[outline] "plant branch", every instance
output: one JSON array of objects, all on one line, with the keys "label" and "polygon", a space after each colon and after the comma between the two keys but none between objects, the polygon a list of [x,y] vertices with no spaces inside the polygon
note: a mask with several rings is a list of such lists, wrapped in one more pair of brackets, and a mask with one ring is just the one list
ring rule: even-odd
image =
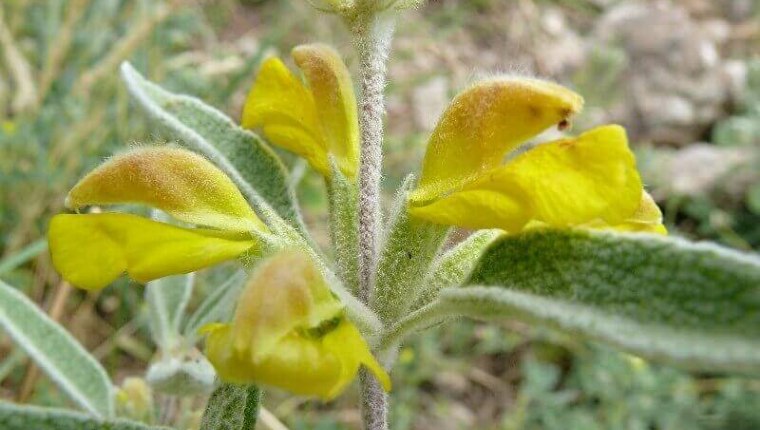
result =
[{"label": "plant branch", "polygon": [[410,333],[438,324],[451,318],[462,316],[454,310],[446,306],[446,304],[439,301],[435,301],[425,306],[424,306],[409,314],[387,330],[380,339],[378,349],[383,351],[394,346]]}]

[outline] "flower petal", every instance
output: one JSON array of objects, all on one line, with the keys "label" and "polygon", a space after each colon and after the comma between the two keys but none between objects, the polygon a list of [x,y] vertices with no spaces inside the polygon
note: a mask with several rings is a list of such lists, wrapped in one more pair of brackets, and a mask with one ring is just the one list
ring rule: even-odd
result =
[{"label": "flower petal", "polygon": [[372,354],[367,344],[356,327],[347,322],[342,322],[336,329],[326,335],[323,341],[326,348],[340,357],[343,362],[343,371],[341,375],[341,381],[334,387],[330,397],[336,396],[355,378],[360,365],[363,365],[378,379],[385,391],[390,391],[392,386],[390,378],[384,368],[380,365]]},{"label": "flower petal", "polygon": [[273,57],[264,62],[258,74],[255,82],[247,97],[243,111],[242,126],[249,129],[262,128],[264,133],[271,142],[303,157],[317,170],[325,176],[329,176],[330,171],[327,153],[328,147],[318,114],[313,95],[297,77],[293,75],[279,59]]},{"label": "flower petal", "polygon": [[252,359],[259,360],[269,355],[278,342],[289,333],[298,329],[310,330],[318,327],[325,322],[329,322],[342,314],[343,306],[332,294],[321,274],[308,257],[301,252],[287,250],[282,252],[262,263],[251,277],[239,299],[233,323],[236,348],[241,351],[250,349]]},{"label": "flower petal", "polygon": [[582,108],[583,100],[579,95],[557,84],[536,79],[516,77],[505,77],[478,83],[456,97],[440,120],[429,141],[417,190],[412,193],[411,199],[419,203],[424,203],[460,187],[465,183],[485,171],[501,166],[505,154],[552,125],[560,124]]},{"label": "flower petal", "polygon": [[356,328],[344,318],[339,324],[321,339],[304,337],[291,333],[280,340],[273,352],[260,360],[252,360],[249,355],[242,353],[235,346],[234,334],[235,326],[227,324],[214,324],[203,329],[208,335],[206,341],[206,355],[222,379],[229,382],[243,384],[261,384],[279,387],[299,395],[316,396],[328,401],[337,397],[356,376],[360,366],[365,365],[378,379],[387,392],[391,387],[390,378],[371,354],[367,345]]},{"label": "flower petal", "polygon": [[233,326],[226,324],[217,324],[204,329],[208,335],[206,339],[206,355],[222,380],[233,383],[244,384],[261,384],[283,388],[296,394],[321,397],[327,399],[333,393],[336,382],[340,381],[341,363],[337,357],[325,350],[321,343],[293,335],[286,337],[279,343],[275,354],[271,354],[264,359],[254,362],[248,355],[239,353],[234,346]]},{"label": "flower petal", "polygon": [[255,248],[256,243],[246,235],[199,229],[191,230],[153,221],[129,214],[104,213],[81,215],[61,214],[52,218],[49,229],[49,243],[53,264],[64,279],[79,287],[94,290],[105,287],[126,271],[131,278],[143,283],[169,275],[192,272],[236,257]]},{"label": "flower petal", "polygon": [[350,74],[338,53],[331,47],[321,44],[300,45],[292,51],[292,55],[297,65],[303,72],[312,94],[325,137],[329,154],[334,155],[343,174],[350,178],[354,178],[358,167],[359,145],[359,133],[357,111],[357,105]]},{"label": "flower petal", "polygon": [[192,152],[178,148],[159,147],[137,149],[113,157],[81,179],[70,192],[66,201],[67,206],[75,210],[87,205],[95,205],[129,203],[143,204],[160,209],[185,222],[238,232],[247,232],[252,230],[267,231],[266,226],[260,221],[239,191],[229,178],[206,159]]},{"label": "flower petal", "polygon": [[599,220],[609,225],[620,224],[629,219],[641,203],[642,186],[633,155],[628,147],[625,132],[620,126],[604,126],[592,130],[574,139],[566,139],[540,145],[520,155],[504,166],[484,174],[459,191],[427,205],[415,206],[413,201],[409,211],[414,215],[435,222],[474,228],[501,228],[513,233],[519,231],[530,222],[539,222],[554,227],[572,227]]},{"label": "flower petal", "polygon": [[624,223],[613,226],[612,229],[620,231],[650,233],[667,235],[667,230],[663,223],[662,213],[652,197],[648,192],[645,191],[642,193],[640,205],[631,217],[627,219]]},{"label": "flower petal", "polygon": [[299,394],[316,396],[326,399],[334,398],[354,379],[361,365],[365,365],[376,375],[386,389],[390,389],[390,378],[374,358],[357,328],[347,319],[341,303],[332,293],[308,255],[302,252],[286,250],[267,260],[252,276],[238,303],[232,324],[215,324],[203,329],[208,335],[206,343],[208,357],[222,379],[235,383],[253,383],[277,386]]},{"label": "flower petal", "polygon": [[[480,229],[501,228],[511,232],[519,231],[532,216],[530,207],[526,205],[524,196],[516,196],[496,190],[479,189],[456,192],[447,197],[432,202],[423,206],[409,206],[408,210],[414,216],[437,224],[458,226],[474,229]],[[519,188],[513,187],[513,193],[520,193]]]}]

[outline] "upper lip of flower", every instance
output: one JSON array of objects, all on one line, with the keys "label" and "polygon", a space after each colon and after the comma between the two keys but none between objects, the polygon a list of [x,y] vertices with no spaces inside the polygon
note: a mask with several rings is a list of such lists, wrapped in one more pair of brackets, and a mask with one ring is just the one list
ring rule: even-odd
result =
[{"label": "upper lip of flower", "polygon": [[330,47],[322,44],[300,45],[292,50],[292,56],[305,77],[305,84],[297,77],[277,58],[273,57],[265,61],[249,93],[243,110],[242,125],[246,128],[260,128],[271,143],[301,155],[317,170],[327,177],[331,176],[331,158],[335,159],[338,169],[348,178],[355,178],[358,166],[359,134],[355,95],[349,72],[336,51]]},{"label": "upper lip of flower", "polygon": [[531,78],[501,77],[481,82],[472,86],[454,99],[430,137],[418,186],[408,195],[408,208],[411,214],[429,221],[472,228],[502,228],[513,233],[536,223],[559,227],[580,226],[598,220],[605,227],[636,220],[637,209],[645,202],[642,198],[643,189],[633,155],[628,147],[625,131],[620,126],[604,126],[593,129],[576,137],[549,142],[523,152],[504,163],[504,155],[512,152],[525,142],[551,126],[566,127],[571,117],[582,108],[583,99],[570,90],[553,83]]},{"label": "upper lip of flower", "polygon": [[246,232],[253,230],[266,230],[266,226],[261,222],[230,179],[203,157],[192,152],[177,148],[164,148],[146,147],[133,150],[113,157],[81,179],[67,195],[66,206],[76,211],[85,206],[130,203],[144,205],[162,210],[183,222],[210,227],[225,231]]},{"label": "upper lip of flower", "polygon": [[428,201],[456,189],[487,171],[502,166],[503,156],[547,128],[566,121],[582,109],[583,101],[581,96],[557,84],[532,78],[507,76],[481,81],[465,90],[453,100],[430,137],[418,186],[411,194],[410,200],[415,203]]},{"label": "upper lip of flower", "polygon": [[88,205],[139,204],[160,209],[180,221],[211,228],[187,228],[150,220],[133,215],[112,213],[75,215],[63,214],[55,216],[50,223],[49,240],[53,263],[65,279],[83,288],[96,289],[104,287],[125,271],[138,281],[146,282],[160,277],[197,270],[257,249],[255,233],[268,234],[267,226],[261,222],[229,178],[204,158],[186,150],[164,147],[160,148],[140,148],[114,157],[85,176],[71,191],[66,200],[67,205],[76,211]]}]

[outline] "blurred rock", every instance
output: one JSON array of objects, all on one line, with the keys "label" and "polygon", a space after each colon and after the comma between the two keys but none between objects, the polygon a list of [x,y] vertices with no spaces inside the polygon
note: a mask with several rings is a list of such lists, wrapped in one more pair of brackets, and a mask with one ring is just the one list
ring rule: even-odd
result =
[{"label": "blurred rock", "polygon": [[735,22],[742,21],[747,19],[752,16],[753,12],[758,7],[756,1],[757,0],[722,0],[722,2],[728,18]]},{"label": "blurred rock", "polygon": [[449,80],[441,75],[433,78],[421,85],[416,87],[412,93],[412,105],[415,124],[420,130],[427,131],[432,131],[436,125],[441,115],[446,108],[449,102],[448,92],[449,92]]},{"label": "blurred rock", "polygon": [[694,195],[706,192],[713,188],[719,180],[747,159],[747,152],[739,148],[721,148],[706,144],[694,144],[676,152],[670,160],[669,167],[670,186],[675,193],[686,195]]},{"label": "blurred rock", "polygon": [[733,22],[737,22],[745,20],[752,16],[753,8],[757,6],[753,4],[757,0],[679,0],[678,3],[690,12],[689,13],[696,18],[721,16],[727,18]]},{"label": "blurred rock", "polygon": [[748,82],[748,66],[744,61],[736,60],[730,60],[725,62],[723,68],[731,101],[734,103],[740,102],[744,96]]},{"label": "blurred rock", "polygon": [[620,3],[604,14],[594,28],[588,50],[592,52],[610,47],[621,47],[626,54],[628,66],[620,80],[624,93],[617,105],[610,107],[608,121],[620,122],[627,126],[633,140],[646,140],[654,143],[680,146],[699,140],[711,125],[724,114],[735,84],[724,69],[717,46],[727,37],[726,23],[712,19],[708,24],[709,32],[690,17],[685,8],[668,2],[638,3]]},{"label": "blurred rock", "polygon": [[548,8],[542,12],[540,19],[541,31],[536,38],[535,58],[536,68],[542,75],[553,77],[560,77],[569,75],[571,71],[581,66],[587,58],[583,48],[584,44],[582,38],[569,26],[562,10],[558,8]]},{"label": "blurred rock", "polygon": [[[724,179],[729,175],[751,162],[753,157],[751,151],[746,148],[727,148],[701,143],[696,143],[679,150],[660,150],[647,161],[643,156],[642,173],[647,180],[649,186],[653,186],[656,198],[661,199],[671,195],[694,196],[705,194],[711,191]],[[737,180],[732,176],[732,182],[745,182]]]}]

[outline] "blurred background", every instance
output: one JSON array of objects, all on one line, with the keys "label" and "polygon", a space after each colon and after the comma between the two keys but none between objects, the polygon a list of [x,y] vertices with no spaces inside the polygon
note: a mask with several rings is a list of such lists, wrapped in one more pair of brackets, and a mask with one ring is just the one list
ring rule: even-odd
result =
[{"label": "blurred background", "polygon": [[[518,73],[551,78],[570,86],[586,97],[586,109],[573,125],[576,131],[611,121],[627,126],[646,184],[661,205],[671,233],[697,240],[708,239],[742,250],[760,250],[760,3],[756,0],[691,0],[669,1],[590,0],[431,0],[424,8],[402,15],[390,65],[384,189],[389,197],[405,175],[418,167],[427,137],[451,97],[475,78],[501,73]],[[70,289],[52,269],[43,239],[50,216],[62,210],[64,195],[78,178],[106,157],[135,143],[170,140],[132,104],[116,70],[127,59],[150,78],[175,91],[194,95],[238,119],[243,99],[261,59],[271,54],[286,57],[295,44],[318,41],[334,44],[354,69],[356,60],[351,43],[336,18],[313,11],[304,0],[2,0],[0,7],[0,278],[24,291],[79,339],[107,368],[116,381],[142,374],[155,353],[145,319],[143,288],[123,280],[101,292],[88,294]],[[392,424],[396,429],[760,429],[760,380],[726,378],[710,374],[690,374],[514,322],[493,327],[462,320],[417,336],[402,350],[394,376]],[[265,401],[268,409],[291,429],[355,429],[360,425],[353,389],[345,397],[326,405],[268,390]],[[0,332],[0,399],[56,406],[69,406],[56,389]],[[307,221],[320,242],[327,243],[325,194],[321,176],[307,171],[298,188]],[[210,277],[201,284],[200,296],[215,285]]]}]

